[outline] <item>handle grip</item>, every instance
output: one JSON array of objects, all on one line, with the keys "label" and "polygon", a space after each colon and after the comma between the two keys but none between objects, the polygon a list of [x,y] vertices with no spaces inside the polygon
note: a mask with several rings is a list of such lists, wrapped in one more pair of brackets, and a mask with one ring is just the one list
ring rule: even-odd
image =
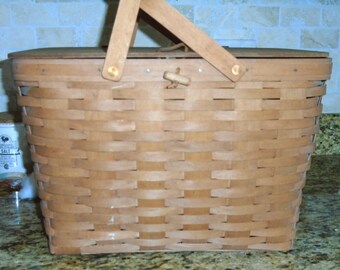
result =
[{"label": "handle grip", "polygon": [[185,86],[189,86],[191,82],[191,80],[190,78],[179,74],[180,73],[175,73],[167,71],[165,71],[163,75],[163,78],[172,82],[174,82]]}]

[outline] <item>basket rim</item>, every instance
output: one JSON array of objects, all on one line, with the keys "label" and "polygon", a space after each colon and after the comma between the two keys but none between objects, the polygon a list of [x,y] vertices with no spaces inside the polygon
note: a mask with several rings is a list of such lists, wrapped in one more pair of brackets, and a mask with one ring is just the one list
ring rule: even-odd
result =
[{"label": "basket rim", "polygon": [[[105,59],[107,47],[56,47],[54,48],[41,48],[16,52],[11,53],[7,56],[12,59]],[[238,58],[283,58],[325,58],[329,57],[329,52],[290,49],[268,48],[235,48],[223,47]],[[162,52],[157,48],[151,47],[147,48],[143,47],[135,47],[130,49],[128,56],[129,59],[140,58],[201,58],[199,55],[192,51],[184,52],[180,50],[176,50],[169,52]]]}]

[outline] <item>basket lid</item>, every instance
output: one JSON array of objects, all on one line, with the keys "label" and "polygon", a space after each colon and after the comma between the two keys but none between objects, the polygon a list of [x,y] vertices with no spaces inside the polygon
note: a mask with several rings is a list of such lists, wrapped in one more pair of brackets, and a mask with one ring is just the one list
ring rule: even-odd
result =
[{"label": "basket lid", "polygon": [[[20,59],[94,59],[104,59],[106,55],[106,48],[82,47],[77,48],[71,47],[66,47],[64,48],[45,48],[16,52],[9,54],[9,58]],[[330,55],[326,52],[301,50],[285,49],[257,48],[233,48],[223,47],[238,58],[326,58]],[[163,52],[159,51],[159,48],[131,48],[127,58],[202,58],[193,51],[185,52],[181,50],[176,50],[168,52]]]}]

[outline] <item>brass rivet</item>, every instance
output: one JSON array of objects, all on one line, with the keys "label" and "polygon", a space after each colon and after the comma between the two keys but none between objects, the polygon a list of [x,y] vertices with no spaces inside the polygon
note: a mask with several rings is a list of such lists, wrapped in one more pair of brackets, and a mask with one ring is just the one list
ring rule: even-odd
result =
[{"label": "brass rivet", "polygon": [[112,67],[109,67],[107,71],[110,76],[114,77],[118,76],[119,72],[119,70],[114,66],[110,66]]},{"label": "brass rivet", "polygon": [[232,67],[232,71],[233,75],[239,75],[240,71],[240,66],[239,65],[235,65]]}]

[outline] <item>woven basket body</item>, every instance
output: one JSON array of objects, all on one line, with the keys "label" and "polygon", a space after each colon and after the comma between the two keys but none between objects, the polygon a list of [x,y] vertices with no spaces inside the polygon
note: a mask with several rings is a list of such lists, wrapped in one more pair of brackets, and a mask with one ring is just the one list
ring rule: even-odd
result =
[{"label": "woven basket body", "polygon": [[[82,53],[80,58],[75,50],[73,56],[51,57],[38,55],[14,57],[13,64],[15,80],[21,92],[19,102],[24,108],[24,120],[34,162],[46,232],[49,238],[51,252],[56,254],[134,252],[156,250],[178,251],[189,250],[227,250],[244,249],[289,250],[294,240],[301,196],[318,126],[318,117],[321,111],[321,97],[325,92],[325,82],[330,76],[331,62],[327,57],[288,57],[262,56],[257,58],[246,54],[238,59],[250,70],[237,82],[230,81],[206,61],[198,58],[176,59],[141,57],[127,60],[123,76],[120,82],[110,82],[101,77],[103,59]],[[190,79],[190,86],[174,85],[163,79],[164,71],[176,72]]]}]

